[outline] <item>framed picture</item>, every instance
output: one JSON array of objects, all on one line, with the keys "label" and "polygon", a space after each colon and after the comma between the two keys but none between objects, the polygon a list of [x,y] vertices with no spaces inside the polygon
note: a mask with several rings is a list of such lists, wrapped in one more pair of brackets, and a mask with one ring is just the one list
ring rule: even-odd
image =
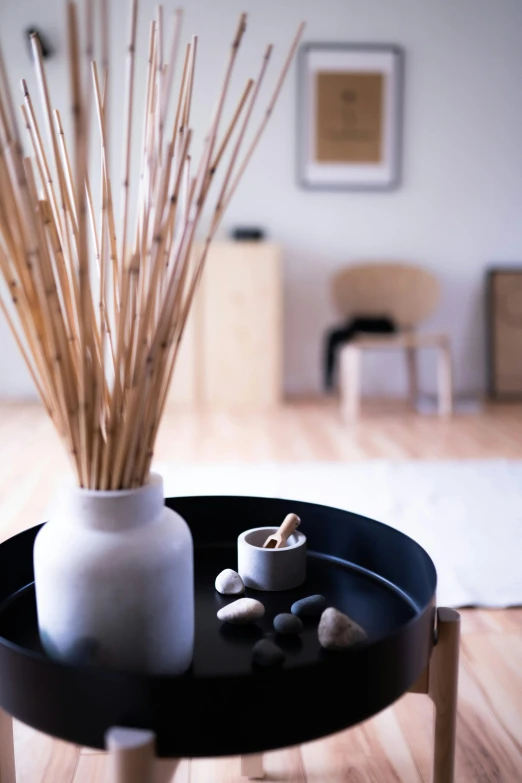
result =
[{"label": "framed picture", "polygon": [[382,190],[396,188],[400,181],[404,54],[400,47],[392,45],[364,45],[307,43],[301,47],[299,54],[298,113],[298,180],[302,187],[320,189]]}]

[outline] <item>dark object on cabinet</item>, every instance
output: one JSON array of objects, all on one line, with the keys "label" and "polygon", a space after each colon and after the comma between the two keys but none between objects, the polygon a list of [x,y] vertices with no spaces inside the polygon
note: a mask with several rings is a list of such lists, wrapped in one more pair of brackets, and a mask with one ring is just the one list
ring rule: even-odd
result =
[{"label": "dark object on cabinet", "polygon": [[237,241],[262,241],[265,237],[265,233],[262,228],[254,227],[237,227],[231,231],[230,237]]}]

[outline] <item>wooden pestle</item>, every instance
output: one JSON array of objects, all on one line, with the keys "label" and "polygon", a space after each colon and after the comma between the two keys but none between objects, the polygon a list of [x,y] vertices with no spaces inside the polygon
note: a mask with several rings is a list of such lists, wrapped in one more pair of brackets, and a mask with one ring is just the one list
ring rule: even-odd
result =
[{"label": "wooden pestle", "polygon": [[294,533],[301,521],[299,517],[294,513],[290,513],[285,518],[277,531],[272,535],[268,537],[263,546],[263,548],[276,549],[283,547],[290,535]]}]

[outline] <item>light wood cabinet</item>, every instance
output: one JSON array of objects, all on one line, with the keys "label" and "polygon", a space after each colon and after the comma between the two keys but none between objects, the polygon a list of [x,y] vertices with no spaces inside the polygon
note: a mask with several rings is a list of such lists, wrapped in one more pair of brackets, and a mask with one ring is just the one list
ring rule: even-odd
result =
[{"label": "light wood cabinet", "polygon": [[275,405],[282,400],[282,305],[281,252],[279,246],[263,242],[225,242],[213,244],[209,250],[206,266],[180,348],[180,353],[169,396],[169,404],[181,407],[203,407],[229,409],[261,409]]}]

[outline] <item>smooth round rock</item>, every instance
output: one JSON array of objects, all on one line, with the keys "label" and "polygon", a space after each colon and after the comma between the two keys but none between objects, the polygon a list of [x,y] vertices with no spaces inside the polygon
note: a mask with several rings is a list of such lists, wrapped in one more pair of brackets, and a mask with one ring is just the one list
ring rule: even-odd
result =
[{"label": "smooth round rock", "polygon": [[255,664],[262,667],[274,667],[282,665],[286,657],[284,652],[278,646],[268,639],[262,639],[253,646],[252,653],[252,659]]},{"label": "smooth round rock", "polygon": [[217,613],[218,619],[232,624],[247,624],[255,621],[264,616],[265,609],[262,603],[255,599],[249,598],[241,598],[221,608]]},{"label": "smooth round rock", "polygon": [[243,581],[238,573],[231,569],[225,569],[216,577],[215,586],[216,591],[225,595],[239,595],[243,593],[245,588]]},{"label": "smooth round rock", "polygon": [[326,649],[339,650],[348,648],[364,640],[367,636],[366,632],[358,624],[345,614],[332,607],[328,607],[322,614],[318,628],[318,635],[321,646]]},{"label": "smooth round rock", "polygon": [[310,619],[319,618],[320,616],[327,606],[327,603],[325,597],[321,595],[313,595],[296,601],[291,607],[291,613],[302,619]]},{"label": "smooth round rock", "polygon": [[273,625],[277,633],[284,635],[292,635],[299,634],[303,628],[303,624],[300,618],[290,613],[281,613],[274,618]]}]

